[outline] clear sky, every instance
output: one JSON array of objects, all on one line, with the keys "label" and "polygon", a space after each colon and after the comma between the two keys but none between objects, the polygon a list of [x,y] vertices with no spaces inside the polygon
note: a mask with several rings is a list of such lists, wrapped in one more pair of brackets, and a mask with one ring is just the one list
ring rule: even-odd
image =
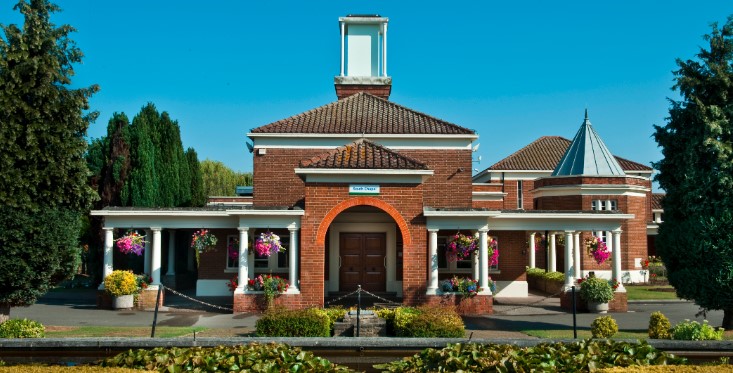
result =
[{"label": "clear sky", "polygon": [[[56,0],[63,10],[52,17],[54,24],[70,24],[78,30],[71,36],[86,55],[82,65],[76,65],[75,85],[99,84],[101,89],[90,101],[101,117],[88,130],[89,137],[102,137],[112,113],[122,111],[131,118],[149,101],[179,122],[184,147],[195,147],[200,159],[219,160],[237,171],[252,171],[252,158],[245,146],[246,134],[251,129],[336,100],[332,78],[339,73],[340,51],[338,17],[350,14],[378,14],[389,17],[388,50],[388,74],[393,78],[392,101],[479,132],[481,163],[473,166],[482,170],[544,134],[572,138],[582,122],[586,106],[592,123],[614,154],[648,165],[662,156],[651,136],[654,124],[663,124],[668,110],[676,58],[689,59],[697,53],[712,22],[724,23],[733,10],[732,1],[437,1],[250,1],[132,0],[120,1]],[[11,9],[15,1],[4,0],[0,6],[0,24],[22,23],[20,15]]]}]

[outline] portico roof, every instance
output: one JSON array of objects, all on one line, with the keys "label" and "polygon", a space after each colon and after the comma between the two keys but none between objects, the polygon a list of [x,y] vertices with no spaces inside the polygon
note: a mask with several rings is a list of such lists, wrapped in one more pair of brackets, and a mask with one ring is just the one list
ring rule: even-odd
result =
[{"label": "portico roof", "polygon": [[301,168],[342,169],[370,169],[374,170],[379,169],[427,170],[429,168],[424,164],[414,159],[396,152],[366,139],[360,139],[354,142],[300,162]]}]

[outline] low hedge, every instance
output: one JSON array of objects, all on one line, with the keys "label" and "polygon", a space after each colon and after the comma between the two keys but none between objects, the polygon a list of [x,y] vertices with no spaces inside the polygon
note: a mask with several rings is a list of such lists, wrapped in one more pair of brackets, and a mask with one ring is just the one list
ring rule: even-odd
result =
[{"label": "low hedge", "polygon": [[302,310],[290,310],[280,307],[276,307],[267,311],[255,324],[257,336],[276,337],[327,337],[331,336],[332,322],[328,312],[321,309],[314,308]]},{"label": "low hedge", "polygon": [[571,372],[587,372],[606,367],[624,367],[628,366],[684,364],[686,360],[658,350],[645,342],[633,343],[604,340],[585,340],[572,343],[546,343],[524,348],[512,345],[482,344],[453,344],[441,349],[425,349],[421,353],[391,363],[374,365],[375,368],[390,372],[430,372],[434,371],[449,372],[459,371],[514,372],[546,371]]},{"label": "low hedge", "polygon": [[45,327],[40,323],[36,321],[27,319],[10,319],[0,324],[0,338],[41,338],[45,337]]},{"label": "low hedge", "polygon": [[276,343],[261,344],[257,343],[247,345],[206,348],[199,347],[187,348],[163,348],[131,350],[103,361],[101,366],[110,367],[122,367],[139,369],[156,370],[160,372],[181,372],[185,371],[208,372],[218,371],[278,372],[288,371],[295,372],[350,372],[349,368],[334,364],[327,360],[316,356],[299,348]]},{"label": "low hedge", "polygon": [[457,313],[454,308],[437,306],[420,306],[416,308],[410,307],[399,307],[394,311],[393,328],[396,336],[405,337],[422,337],[445,338],[460,338],[465,336],[465,330],[463,322],[461,318]]},{"label": "low hedge", "polygon": [[11,366],[0,367],[0,373],[54,373],[59,372],[66,373],[64,372],[97,373],[136,373],[145,372],[138,369],[124,368],[110,368],[99,366],[87,366],[83,365],[71,366],[53,366],[31,365],[17,365]]}]

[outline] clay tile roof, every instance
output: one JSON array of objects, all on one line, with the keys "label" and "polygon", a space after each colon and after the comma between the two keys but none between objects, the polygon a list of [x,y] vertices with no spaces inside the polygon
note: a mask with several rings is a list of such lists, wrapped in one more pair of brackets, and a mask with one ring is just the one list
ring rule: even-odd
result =
[{"label": "clay tile roof", "polygon": [[[514,153],[496,163],[488,168],[488,170],[539,170],[550,171],[554,170],[570,145],[571,141],[565,138],[558,136],[543,136]],[[624,171],[652,171],[651,167],[616,156],[614,156]]]},{"label": "clay tile roof", "polygon": [[348,169],[389,169],[426,170],[427,166],[420,162],[365,139],[361,139],[354,142],[312,158],[300,161],[300,166],[304,168],[325,168]]},{"label": "clay tile roof", "polygon": [[281,120],[253,129],[251,133],[307,133],[330,134],[474,134],[474,131],[430,116],[396,104],[365,92],[361,92],[348,97],[285,119]]},{"label": "clay tile roof", "polygon": [[662,193],[653,193],[652,196],[651,202],[651,206],[652,210],[661,210],[663,209],[662,204],[662,200],[666,194]]}]

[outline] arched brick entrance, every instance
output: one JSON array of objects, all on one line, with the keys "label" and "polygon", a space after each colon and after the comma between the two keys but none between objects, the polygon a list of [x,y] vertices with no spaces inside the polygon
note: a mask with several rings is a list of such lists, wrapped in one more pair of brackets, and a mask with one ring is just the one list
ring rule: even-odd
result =
[{"label": "arched brick entrance", "polygon": [[362,196],[348,199],[341,202],[335,206],[328,212],[319,225],[317,232],[316,241],[317,245],[324,245],[326,233],[329,227],[333,221],[340,213],[349,208],[363,205],[372,206],[380,209],[392,217],[399,228],[401,233],[404,245],[407,246],[412,242],[407,223],[397,209],[382,200],[372,197],[366,197]]}]

